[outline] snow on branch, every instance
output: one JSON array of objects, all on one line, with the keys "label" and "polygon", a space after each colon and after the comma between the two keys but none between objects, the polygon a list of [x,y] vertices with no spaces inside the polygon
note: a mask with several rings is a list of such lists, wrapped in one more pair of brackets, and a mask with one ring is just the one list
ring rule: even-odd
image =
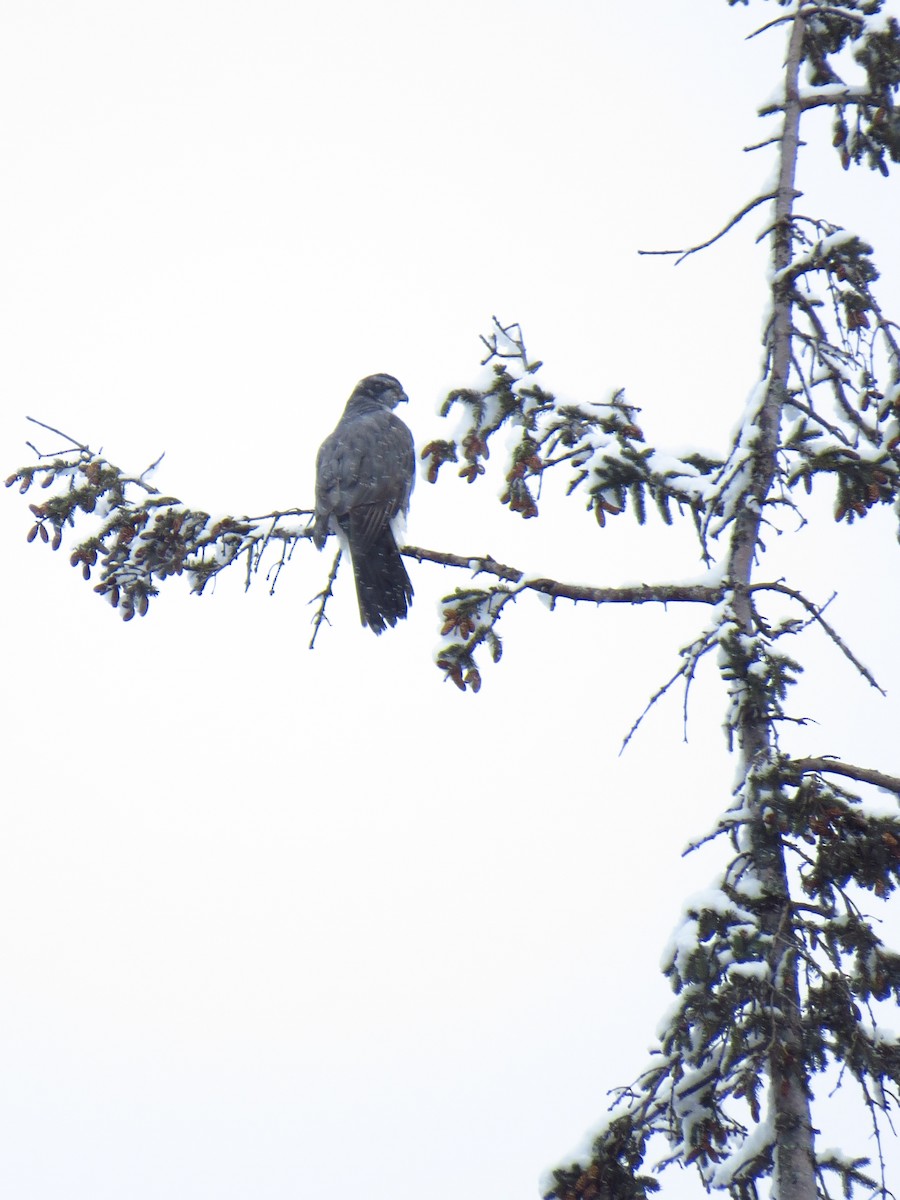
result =
[{"label": "snow on branch", "polygon": [[[675,993],[674,1004],[658,1027],[658,1044],[634,1084],[613,1090],[610,1109],[582,1151],[547,1175],[542,1189],[546,1200],[581,1200],[588,1196],[641,1196],[649,1193],[648,1177],[636,1175],[655,1140],[667,1146],[655,1169],[676,1163],[695,1165],[708,1189],[753,1196],[762,1180],[772,1175],[777,1136],[772,1112],[764,1112],[766,1066],[780,1035],[772,1013],[800,1006],[804,1052],[812,1073],[835,1067],[856,1085],[868,1110],[873,1137],[880,1147],[881,1123],[899,1108],[900,1041],[878,1021],[877,1002],[900,1000],[900,955],[885,946],[851,894],[852,886],[884,900],[900,883],[900,816],[870,817],[855,797],[806,772],[817,768],[776,754],[755,766],[736,793],[728,820],[720,821],[712,836],[729,835],[737,851],[711,886],[690,898],[663,954],[663,968]],[[812,903],[783,900],[784,910],[773,923],[764,918],[773,901],[757,879],[748,850],[754,826],[779,831],[794,858],[802,889]],[[817,1176],[836,1175],[847,1185],[874,1186],[867,1159],[828,1149],[816,1155]],[[799,993],[795,998],[784,964],[785,947],[799,964]]]},{"label": "snow on branch", "polygon": [[793,351],[788,386],[787,414],[791,422],[783,440],[783,482],[790,489],[799,483],[809,492],[816,478],[832,477],[836,486],[835,519],[850,521],[867,513],[874,505],[896,501],[900,474],[900,350],[895,326],[883,313],[871,287],[879,275],[872,259],[872,248],[860,238],[832,224],[796,215],[792,220],[794,251],[788,266],[773,279],[773,287],[787,295],[794,307]]},{"label": "snow on branch", "polygon": [[433,484],[446,462],[462,463],[457,474],[471,484],[485,473],[493,438],[504,428],[508,436],[502,469],[506,484],[500,502],[527,519],[538,516],[540,487],[551,472],[564,475],[566,494],[579,493],[602,528],[608,516],[620,515],[630,499],[639,523],[645,522],[648,501],[654,503],[665,524],[672,524],[673,508],[691,515],[698,532],[712,479],[722,463],[698,452],[681,457],[664,453],[646,444],[644,433],[637,422],[639,409],[628,403],[622,390],[614,391],[608,400],[593,402],[563,402],[533,380],[542,364],[529,358],[520,326],[502,323],[494,317],[492,334],[481,338],[488,352],[482,364],[494,367],[488,387],[456,389],[449,394],[440,412],[445,419],[455,407],[463,410],[455,438],[432,440],[421,452],[428,464],[427,477]]},{"label": "snow on branch", "polygon": [[187,575],[193,592],[200,594],[222,570],[244,559],[246,587],[260,571],[267,549],[278,552],[265,573],[271,591],[298,542],[310,535],[296,520],[311,513],[299,508],[255,517],[218,517],[193,509],[174,497],[164,496],[142,476],[130,476],[91,448],[31,417],[31,422],[64,438],[70,446],[53,455],[38,453],[39,463],[18,469],[6,481],[7,488],[18,483],[20,493],[27,493],[37,483],[47,498],[29,505],[34,521],[27,540],[39,539],[56,551],[60,548],[64,529],[86,515],[97,523],[92,533],[76,544],[70,555],[71,566],[80,567],[85,581],[98,577],[93,589],[108,600],[126,621],[147,613],[150,599],[158,595],[158,583],[174,575]]},{"label": "snow on branch", "polygon": [[[798,97],[803,111],[825,106],[833,107],[835,113],[833,142],[845,170],[853,164],[863,163],[885,176],[889,174],[888,162],[900,163],[900,113],[894,101],[900,82],[900,23],[893,15],[879,24],[870,20],[873,10],[882,6],[853,1],[843,5],[811,4],[802,7],[805,24],[802,56],[807,68],[807,84]],[[866,73],[866,82],[864,86],[846,85],[840,74],[840,54],[850,51],[854,60]],[[763,107],[759,115],[767,116],[784,111],[784,103],[779,101]],[[791,21],[793,15],[778,20]]]},{"label": "snow on branch", "polygon": [[879,504],[896,503],[900,497],[900,345],[896,324],[883,313],[871,287],[879,275],[872,260],[872,247],[848,231],[823,220],[792,214],[788,220],[790,252],[772,278],[774,311],[790,315],[776,335],[775,318],[767,326],[765,372],[749,397],[733,446],[713,481],[702,521],[703,540],[720,538],[753,499],[746,495],[756,459],[757,427],[775,381],[773,374],[777,353],[783,361],[784,385],[777,384],[785,422],[774,464],[773,486],[762,501],[767,520],[775,521],[777,508],[795,510],[799,505],[793,494],[799,488],[811,493],[814,482],[829,479],[835,489],[834,520],[852,522]]},{"label": "snow on branch", "polygon": [[[863,905],[900,889],[900,815],[840,787],[840,779],[900,794],[898,778],[825,758],[792,759],[780,745],[791,725],[807,723],[789,711],[788,697],[803,668],[783,643],[815,622],[871,685],[877,681],[822,616],[824,609],[785,584],[757,582],[768,529],[783,527],[783,513],[802,515],[799,491],[826,477],[835,489],[835,519],[851,522],[882,502],[900,507],[900,361],[896,324],[885,317],[873,292],[877,275],[870,246],[844,229],[796,211],[801,121],[811,108],[829,104],[835,111],[834,145],[845,167],[863,162],[887,175],[889,161],[900,162],[900,114],[894,102],[900,79],[900,23],[881,14],[882,0],[802,0],[762,27],[786,26],[787,42],[780,96],[761,113],[781,116],[778,134],[757,143],[778,148],[772,218],[763,234],[771,249],[769,314],[764,334],[765,362],[727,455],[707,476],[699,516],[701,541],[726,541],[723,575],[727,586],[705,633],[682,652],[684,663],[658,696],[714,646],[728,693],[726,733],[741,757],[733,803],[692,849],[715,839],[729,840],[734,853],[711,887],[690,901],[663,960],[676,997],[647,1068],[631,1086],[619,1090],[589,1146],[544,1181],[547,1200],[606,1200],[645,1197],[651,1189],[642,1171],[651,1140],[668,1144],[660,1166],[695,1164],[707,1189],[748,1200],[767,1190],[798,1200],[830,1195],[835,1177],[844,1195],[889,1195],[881,1135],[899,1109],[900,1040],[879,1021],[900,1003],[900,954],[885,945]],[[822,1103],[815,1076],[835,1071],[842,1091],[855,1084],[869,1117],[876,1171],[860,1156],[817,1147],[811,1102]],[[771,622],[762,608],[769,593],[790,597],[801,613]],[[867,74],[865,87],[849,87],[840,76],[851,55]],[[758,205],[753,199],[730,224]]]}]

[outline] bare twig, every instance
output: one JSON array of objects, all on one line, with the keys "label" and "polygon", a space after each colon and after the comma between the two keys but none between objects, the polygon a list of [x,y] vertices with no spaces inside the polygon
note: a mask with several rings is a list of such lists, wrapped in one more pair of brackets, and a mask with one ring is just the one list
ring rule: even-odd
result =
[{"label": "bare twig", "polygon": [[746,205],[714,236],[706,241],[686,249],[666,250],[638,250],[639,255],[652,256],[679,256],[676,260],[676,265],[680,264],[686,257],[712,245],[723,237],[747,215],[754,209],[760,205],[776,198],[777,193],[770,193],[757,197]]},{"label": "bare twig", "polygon": [[312,650],[321,625],[327,621],[325,610],[327,602],[333,595],[333,587],[343,552],[339,548],[336,554],[324,589],[312,599],[319,602],[313,621],[313,632],[308,648]]},{"label": "bare twig", "polygon": [[683,740],[687,742],[688,707],[690,690],[699,662],[717,643],[717,629],[706,631],[703,635],[681,651],[684,660],[678,671],[663,685],[653,695],[626,735],[619,752],[620,756],[650,710],[679,678],[683,677],[685,681],[683,704]]},{"label": "bare twig", "polygon": [[732,834],[746,823],[746,818],[742,817],[727,819],[722,817],[716,827],[707,833],[689,841],[680,855],[685,857],[699,848],[715,840],[723,834]]},{"label": "bare twig", "polygon": [[801,604],[822,627],[828,636],[873,688],[886,697],[886,692],[877,682],[871,673],[853,653],[829,623],[825,621],[821,614],[821,609],[810,601],[800,592],[781,583],[751,584],[747,592],[764,591],[772,591],[789,596]]},{"label": "bare twig", "polygon": [[138,479],[142,484],[144,481],[144,477],[156,469],[162,461],[165,456],[165,451],[163,451],[154,462],[149,465],[138,477]]},{"label": "bare twig", "polygon": [[780,140],[780,135],[778,135],[765,139],[760,142],[743,147],[744,153],[749,153],[766,147],[770,145],[777,144]]},{"label": "bare twig", "polygon": [[[72,444],[72,446],[82,451],[89,451],[89,447],[80,443],[69,435],[58,429],[30,416],[26,416],[26,420],[62,437]],[[52,457],[52,455],[37,452],[40,457]]]},{"label": "bare twig", "polygon": [[790,15],[776,18],[764,24],[745,37],[745,41],[749,41],[775,27],[795,19],[795,14],[791,13]]},{"label": "bare twig", "polygon": [[[482,360],[482,365],[486,365],[494,357],[511,359],[520,358],[523,364],[527,364],[527,358],[521,326],[516,322],[505,327],[495,314],[492,319],[497,332],[488,337],[481,335],[480,339],[488,351],[488,355]],[[502,336],[516,348],[512,352],[501,349],[497,334]]]},{"label": "bare twig", "polygon": [[633,723],[623,741],[619,751],[619,757],[623,754],[628,744],[639,728],[644,719],[655,705],[681,677],[685,675],[688,669],[688,663],[684,662],[669,680],[658,688],[650,698],[644,709]]},{"label": "bare twig", "polygon": [[[266,574],[266,582],[270,584],[269,592],[270,596],[274,596],[276,586],[283,567],[289,562],[300,539],[305,535],[301,532],[289,538],[281,538],[281,553],[278,561],[270,566]],[[255,570],[258,570],[263,555],[271,539],[272,535],[271,530],[259,548],[257,563]]]}]

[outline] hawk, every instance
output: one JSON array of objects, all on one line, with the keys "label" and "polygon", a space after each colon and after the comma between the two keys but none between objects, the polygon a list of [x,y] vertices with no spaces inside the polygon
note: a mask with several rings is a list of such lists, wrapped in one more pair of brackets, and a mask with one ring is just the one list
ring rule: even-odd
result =
[{"label": "hawk", "polygon": [[406,515],[414,482],[414,445],[411,431],[392,411],[398,404],[409,400],[397,379],[388,374],[375,374],[362,379],[356,386],[333,433],[320,446],[316,466],[316,504],[312,538],[320,551],[330,533],[335,533],[350,551],[362,624],[377,634],[406,616],[414,592],[396,543],[393,524]]}]

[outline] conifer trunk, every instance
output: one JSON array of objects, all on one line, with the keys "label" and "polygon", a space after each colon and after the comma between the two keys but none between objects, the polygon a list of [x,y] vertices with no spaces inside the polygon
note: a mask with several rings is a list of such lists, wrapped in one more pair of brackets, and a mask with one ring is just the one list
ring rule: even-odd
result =
[{"label": "conifer trunk", "polygon": [[[808,1083],[803,1061],[796,950],[793,943],[791,905],[784,851],[778,829],[767,823],[766,790],[759,781],[749,790],[754,806],[747,847],[766,900],[761,917],[763,932],[772,939],[773,1033],[768,1053],[770,1114],[774,1125],[775,1152],[773,1196],[780,1200],[816,1200],[817,1193]],[[751,584],[764,507],[776,477],[781,423],[792,356],[792,287],[778,276],[791,262],[793,209],[801,111],[798,84],[805,19],[798,13],[792,21],[785,72],[785,100],[772,240],[773,283],[768,372],[763,400],[756,421],[757,440],[754,447],[747,500],[736,520],[729,553],[728,574],[734,589],[735,614],[742,629],[751,637],[756,631],[749,588]],[[746,703],[739,708],[738,737],[744,779],[763,767],[774,747],[768,714]]]}]

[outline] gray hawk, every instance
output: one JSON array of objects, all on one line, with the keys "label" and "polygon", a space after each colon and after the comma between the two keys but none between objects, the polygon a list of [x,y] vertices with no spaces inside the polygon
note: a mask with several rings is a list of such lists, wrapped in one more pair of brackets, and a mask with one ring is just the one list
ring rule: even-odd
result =
[{"label": "gray hawk", "polygon": [[316,507],[312,538],[320,550],[330,532],[337,534],[350,551],[362,624],[378,634],[406,616],[414,591],[397,547],[392,522],[406,515],[415,475],[414,444],[410,429],[391,411],[400,403],[409,400],[397,379],[388,374],[375,374],[362,379],[356,386],[333,433],[320,445],[316,466]]}]

